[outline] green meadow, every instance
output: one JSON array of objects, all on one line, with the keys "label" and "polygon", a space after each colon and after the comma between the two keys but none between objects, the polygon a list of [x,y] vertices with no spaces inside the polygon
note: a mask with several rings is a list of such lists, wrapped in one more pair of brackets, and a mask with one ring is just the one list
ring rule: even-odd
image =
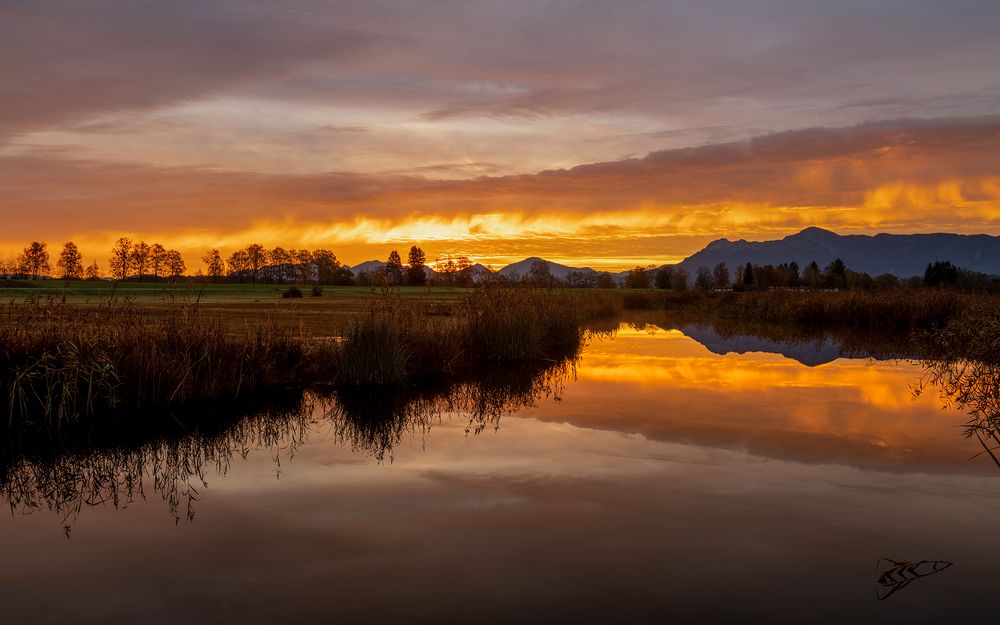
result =
[{"label": "green meadow", "polygon": [[[283,293],[289,289],[289,285],[263,284],[172,283],[154,282],[129,282],[117,283],[105,281],[19,280],[16,286],[0,286],[0,300],[22,300],[28,298],[56,298],[79,303],[91,303],[103,301],[113,297],[132,299],[140,303],[191,301],[199,300],[205,302],[241,301],[246,302],[280,300]],[[366,298],[379,293],[378,289],[366,286],[323,286],[321,297],[314,297],[310,286],[299,286],[305,299],[338,298]],[[468,293],[468,289],[452,287],[401,287],[397,290],[407,298],[457,299]]]}]

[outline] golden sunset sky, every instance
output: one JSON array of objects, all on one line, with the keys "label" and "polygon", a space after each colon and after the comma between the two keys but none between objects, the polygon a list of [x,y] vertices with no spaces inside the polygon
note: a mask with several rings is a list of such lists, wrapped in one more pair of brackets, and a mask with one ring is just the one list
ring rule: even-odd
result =
[{"label": "golden sunset sky", "polygon": [[0,0],[0,259],[14,257],[29,240],[46,240],[54,253],[70,238],[103,266],[113,241],[122,234],[180,249],[194,272],[207,248],[230,250],[247,243],[331,249],[349,265],[422,244],[431,260],[443,253],[463,254],[496,266],[534,255],[573,265],[612,269],[680,260],[716,237],[770,240],[816,224],[842,233],[939,232],[1000,233],[1000,2],[937,0],[551,1],[442,1]]}]

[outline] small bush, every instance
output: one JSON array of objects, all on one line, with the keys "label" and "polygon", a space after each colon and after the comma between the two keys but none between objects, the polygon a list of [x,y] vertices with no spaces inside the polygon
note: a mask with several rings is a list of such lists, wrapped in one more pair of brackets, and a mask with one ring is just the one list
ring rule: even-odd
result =
[{"label": "small bush", "polygon": [[302,298],[303,294],[301,290],[296,286],[292,286],[286,290],[282,294],[282,298]]}]

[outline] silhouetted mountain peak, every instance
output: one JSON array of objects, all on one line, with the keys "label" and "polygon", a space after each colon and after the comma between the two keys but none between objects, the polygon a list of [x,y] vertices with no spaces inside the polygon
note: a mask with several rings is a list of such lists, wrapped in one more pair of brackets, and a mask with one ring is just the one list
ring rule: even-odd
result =
[{"label": "silhouetted mountain peak", "polygon": [[706,245],[705,250],[710,250],[724,248],[732,243],[726,238],[720,238],[712,241]]},{"label": "silhouetted mountain peak", "polygon": [[810,226],[797,233],[784,238],[787,239],[817,239],[822,240],[837,239],[841,237],[837,233],[815,226]]}]

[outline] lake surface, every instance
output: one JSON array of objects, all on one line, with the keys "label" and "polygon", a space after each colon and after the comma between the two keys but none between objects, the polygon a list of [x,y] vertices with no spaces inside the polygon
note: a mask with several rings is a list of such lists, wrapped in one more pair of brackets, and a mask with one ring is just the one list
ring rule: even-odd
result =
[{"label": "lake surface", "polygon": [[[1000,472],[961,431],[965,416],[946,407],[933,391],[913,397],[921,366],[906,361],[843,357],[828,340],[793,345],[749,337],[722,337],[707,327],[675,330],[622,326],[613,338],[593,339],[575,364],[542,369],[518,366],[504,374],[398,398],[379,395],[340,399],[307,394],[300,406],[245,418],[202,432],[178,419],[192,433],[89,452],[78,447],[8,466],[2,490],[12,513],[0,518],[0,587],[5,623],[562,622],[991,623],[996,613]],[[904,585],[879,577],[891,564],[878,559],[946,561],[953,565]]]}]

